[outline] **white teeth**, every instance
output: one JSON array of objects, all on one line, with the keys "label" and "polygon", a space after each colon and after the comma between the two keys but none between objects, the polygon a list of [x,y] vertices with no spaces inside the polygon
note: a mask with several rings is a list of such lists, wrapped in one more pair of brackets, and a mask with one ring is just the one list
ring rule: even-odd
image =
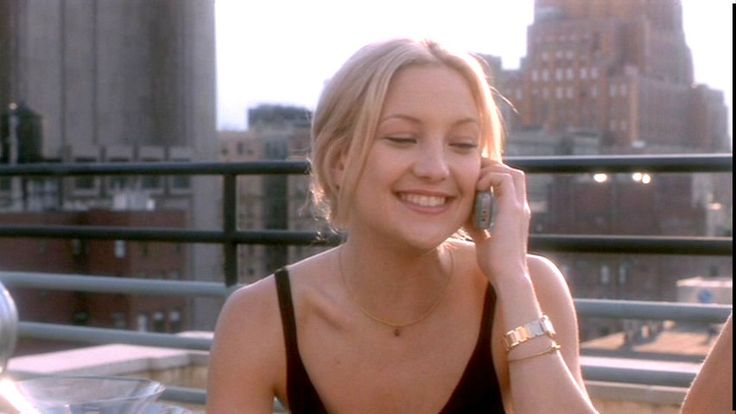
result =
[{"label": "white teeth", "polygon": [[432,196],[414,194],[410,194],[402,193],[401,197],[404,201],[424,207],[434,207],[442,205],[446,202],[446,197]]}]

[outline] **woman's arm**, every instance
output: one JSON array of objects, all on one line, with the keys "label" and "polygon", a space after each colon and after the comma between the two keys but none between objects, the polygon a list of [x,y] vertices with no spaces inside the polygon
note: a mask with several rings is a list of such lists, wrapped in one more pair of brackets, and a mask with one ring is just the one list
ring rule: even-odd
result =
[{"label": "woman's arm", "polygon": [[[570,413],[593,413],[597,412],[589,398],[583,382],[580,366],[577,318],[572,299],[564,279],[555,266],[546,259],[536,256],[529,256],[530,287],[520,288],[517,292],[507,291],[505,299],[501,299],[503,294],[499,293],[499,303],[500,319],[504,325],[502,334],[511,328],[521,325],[538,317],[532,313],[527,314],[522,303],[533,303],[532,309],[540,316],[544,314],[550,318],[556,332],[554,340],[544,336],[530,340],[519,345],[509,352],[502,350],[506,357],[502,359],[507,367],[506,390],[508,400],[515,413],[559,412]],[[550,349],[556,342],[560,347],[559,351],[537,356],[532,356]],[[494,340],[494,346],[504,348],[502,337],[498,335]],[[524,318],[512,315],[521,311],[528,316]]]},{"label": "woman's arm", "polygon": [[280,339],[282,334],[273,278],[270,277],[237,291],[230,296],[222,310],[217,322],[208,370],[207,399],[207,413],[272,413],[276,385],[279,374],[284,372],[283,343]]},{"label": "woman's arm", "polygon": [[719,336],[707,356],[699,372],[688,391],[681,410],[681,414],[700,413],[712,413],[716,414],[727,413],[733,413],[733,370],[732,365],[733,341],[732,314],[726,322]]},{"label": "woman's arm", "polygon": [[[489,278],[497,294],[498,325],[492,346],[501,352],[499,359],[504,375],[500,376],[505,398],[515,413],[589,413],[596,412],[586,392],[582,381],[578,359],[577,324],[573,302],[564,279],[555,266],[547,260],[527,255],[528,229],[530,218],[530,211],[526,196],[526,180],[523,172],[489,160],[484,161],[477,187],[480,192],[492,186],[496,199],[496,214],[494,226],[491,233],[467,229],[475,242],[480,270]],[[503,334],[530,322],[539,320],[546,313],[558,332],[555,338],[544,336],[521,342],[506,353],[502,339]]]}]

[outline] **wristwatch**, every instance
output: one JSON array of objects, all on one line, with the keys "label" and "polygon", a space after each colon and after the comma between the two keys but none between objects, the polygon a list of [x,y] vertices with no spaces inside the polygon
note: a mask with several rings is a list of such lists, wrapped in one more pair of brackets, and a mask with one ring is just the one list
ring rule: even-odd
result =
[{"label": "wristwatch", "polygon": [[554,339],[556,333],[550,319],[549,319],[547,315],[544,315],[537,320],[532,321],[507,332],[503,337],[506,350],[509,351],[520,344],[537,337],[544,335]]}]

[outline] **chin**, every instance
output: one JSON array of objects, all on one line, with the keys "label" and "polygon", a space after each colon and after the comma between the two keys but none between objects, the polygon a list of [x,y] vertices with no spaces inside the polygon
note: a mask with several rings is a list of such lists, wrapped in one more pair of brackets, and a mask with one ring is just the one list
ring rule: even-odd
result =
[{"label": "chin", "polygon": [[421,250],[430,250],[439,246],[456,233],[459,227],[448,228],[444,225],[442,229],[432,229],[425,226],[424,228],[411,232],[405,236],[407,243]]}]

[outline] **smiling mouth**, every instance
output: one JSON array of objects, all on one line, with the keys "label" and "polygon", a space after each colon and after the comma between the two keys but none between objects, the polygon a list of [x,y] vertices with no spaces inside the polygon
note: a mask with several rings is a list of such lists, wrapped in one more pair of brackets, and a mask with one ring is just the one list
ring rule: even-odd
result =
[{"label": "smiling mouth", "polygon": [[436,207],[444,205],[447,201],[447,197],[439,196],[430,196],[426,195],[412,194],[403,193],[399,195],[403,201],[423,207]]}]

